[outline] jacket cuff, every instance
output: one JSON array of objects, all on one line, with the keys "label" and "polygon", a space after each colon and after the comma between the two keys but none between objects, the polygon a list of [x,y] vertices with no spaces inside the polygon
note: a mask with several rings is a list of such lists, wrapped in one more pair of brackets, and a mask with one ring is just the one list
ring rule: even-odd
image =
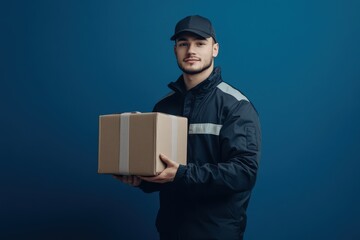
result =
[{"label": "jacket cuff", "polygon": [[184,176],[187,169],[187,166],[183,165],[180,164],[175,176],[174,181],[175,182],[179,182],[183,177]]}]

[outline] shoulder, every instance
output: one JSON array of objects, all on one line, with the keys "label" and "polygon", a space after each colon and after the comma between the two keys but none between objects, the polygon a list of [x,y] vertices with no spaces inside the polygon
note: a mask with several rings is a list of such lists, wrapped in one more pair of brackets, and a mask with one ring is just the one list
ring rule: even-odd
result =
[{"label": "shoulder", "polygon": [[250,101],[247,96],[240,91],[240,90],[226,82],[223,81],[217,85],[217,94],[225,101],[224,106],[228,107],[230,112],[235,113],[244,113],[258,115],[257,111],[253,104]]}]

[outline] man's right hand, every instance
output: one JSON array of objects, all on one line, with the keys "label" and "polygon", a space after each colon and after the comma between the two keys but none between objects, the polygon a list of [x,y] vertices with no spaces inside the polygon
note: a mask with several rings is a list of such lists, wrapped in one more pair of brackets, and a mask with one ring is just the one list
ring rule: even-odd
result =
[{"label": "man's right hand", "polygon": [[122,182],[126,184],[128,184],[135,187],[139,186],[142,180],[139,177],[131,175],[113,175],[114,178],[117,179]]}]

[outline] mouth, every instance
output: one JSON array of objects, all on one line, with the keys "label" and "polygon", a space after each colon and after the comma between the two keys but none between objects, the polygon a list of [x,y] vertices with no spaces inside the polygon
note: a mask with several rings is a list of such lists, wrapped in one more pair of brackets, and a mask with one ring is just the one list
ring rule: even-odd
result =
[{"label": "mouth", "polygon": [[196,58],[185,58],[184,61],[185,62],[193,63],[197,61],[200,61],[200,59]]}]

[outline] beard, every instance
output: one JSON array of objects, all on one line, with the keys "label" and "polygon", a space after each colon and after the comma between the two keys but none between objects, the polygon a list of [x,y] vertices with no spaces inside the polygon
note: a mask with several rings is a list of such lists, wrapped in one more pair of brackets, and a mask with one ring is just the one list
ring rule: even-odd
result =
[{"label": "beard", "polygon": [[212,66],[212,59],[211,61],[201,68],[197,69],[185,69],[178,61],[178,66],[181,70],[184,73],[190,75],[195,75],[200,73],[208,69]]}]

